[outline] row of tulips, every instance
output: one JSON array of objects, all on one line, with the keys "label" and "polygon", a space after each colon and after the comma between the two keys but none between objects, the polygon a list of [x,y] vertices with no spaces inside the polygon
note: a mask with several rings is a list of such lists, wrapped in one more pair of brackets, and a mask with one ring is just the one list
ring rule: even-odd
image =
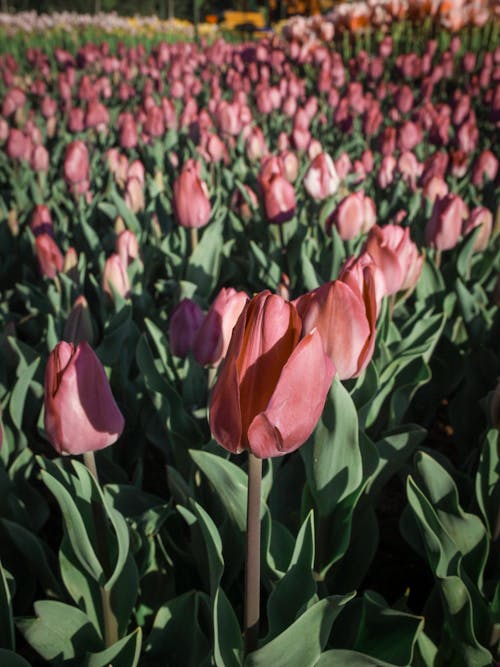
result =
[{"label": "row of tulips", "polygon": [[302,34],[247,43],[133,45],[83,44],[76,51],[28,49],[24,58],[1,56],[0,183],[0,279],[2,448],[0,452],[0,606],[8,630],[0,635],[0,656],[9,664],[161,665],[391,665],[491,665],[498,659],[498,378],[499,374],[498,127],[500,50],[492,47],[490,24],[475,34],[439,32],[409,53],[396,38],[374,32],[361,48],[338,52],[327,33],[310,44]]}]

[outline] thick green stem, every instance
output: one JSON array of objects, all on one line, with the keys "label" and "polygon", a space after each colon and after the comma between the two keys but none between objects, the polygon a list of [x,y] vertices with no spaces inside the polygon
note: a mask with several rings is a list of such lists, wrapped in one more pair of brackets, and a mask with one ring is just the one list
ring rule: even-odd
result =
[{"label": "thick green stem", "polygon": [[284,235],[283,224],[279,224],[279,234],[282,256],[283,254],[284,266],[284,270],[286,275],[290,276],[290,270],[288,254],[287,247]]},{"label": "thick green stem", "polygon": [[[106,525],[106,517],[102,505],[92,500],[92,509],[96,539],[96,546],[98,559],[102,566],[106,577],[108,577],[110,568],[105,535]],[[118,627],[116,617],[111,608],[111,591],[106,589],[104,586],[100,586],[101,601],[104,621],[104,639],[106,648],[111,646],[118,641]],[[91,451],[83,454],[84,463],[99,485],[99,482],[94,453]]]},{"label": "thick green stem", "polygon": [[248,467],[247,523],[246,558],[245,585],[244,620],[245,655],[253,651],[257,648],[259,632],[260,602],[260,513],[262,466],[262,460],[249,452]]}]

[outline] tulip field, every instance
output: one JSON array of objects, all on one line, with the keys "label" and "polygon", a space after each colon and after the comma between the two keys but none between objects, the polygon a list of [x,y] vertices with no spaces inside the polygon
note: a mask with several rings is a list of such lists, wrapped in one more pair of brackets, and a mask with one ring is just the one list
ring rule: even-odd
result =
[{"label": "tulip field", "polygon": [[337,5],[328,15],[293,19],[253,36],[199,31],[168,35],[152,20],[143,33],[89,19],[0,16],[0,667],[58,666],[87,667],[482,667],[500,665],[500,9],[488,0],[385,0]]}]

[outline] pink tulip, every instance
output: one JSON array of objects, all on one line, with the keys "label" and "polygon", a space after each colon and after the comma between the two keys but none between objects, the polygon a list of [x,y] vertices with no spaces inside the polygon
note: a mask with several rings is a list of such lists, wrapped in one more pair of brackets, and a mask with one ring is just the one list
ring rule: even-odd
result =
[{"label": "pink tulip", "polygon": [[334,163],[332,159],[327,153],[322,152],[314,158],[305,175],[304,180],[304,185],[308,194],[316,200],[320,201],[332,195],[337,191],[340,181],[336,171]]},{"label": "pink tulip", "polygon": [[31,152],[31,142],[21,131],[15,128],[10,128],[5,149],[9,159],[29,161]]},{"label": "pink tulip", "polygon": [[64,164],[64,176],[66,181],[73,191],[81,194],[87,191],[89,186],[89,159],[87,147],[84,142],[80,140],[76,140],[69,144],[66,150]]},{"label": "pink tulip", "polygon": [[296,206],[295,191],[293,186],[285,177],[278,174],[274,174],[268,179],[261,181],[261,185],[265,212],[268,221],[272,223],[281,224],[291,219],[295,213]]},{"label": "pink tulip", "polygon": [[30,163],[32,168],[36,172],[47,172],[49,167],[49,154],[47,150],[44,146],[40,145],[35,145],[32,151]]},{"label": "pink tulip", "polygon": [[202,310],[195,302],[190,299],[185,298],[179,303],[170,316],[169,329],[169,336],[170,348],[173,355],[184,358],[188,355],[192,348],[198,331],[201,326],[205,316]]},{"label": "pink tulip", "polygon": [[245,197],[239,188],[235,189],[232,196],[230,206],[231,210],[234,212],[247,223],[253,216],[255,211],[258,207],[259,204],[257,196],[253,190],[249,186],[245,184],[244,187],[247,197]]},{"label": "pink tulip", "polygon": [[31,216],[29,226],[35,237],[39,236],[41,234],[47,234],[53,237],[53,228],[51,215],[50,211],[46,205],[40,204],[36,205]]},{"label": "pink tulip", "polygon": [[321,335],[325,352],[332,361],[341,380],[356,377],[361,374],[368,364],[373,354],[376,330],[376,314],[375,287],[371,269],[367,268],[364,272],[364,283],[362,292],[340,280],[334,280],[298,298],[294,303],[303,323],[303,334],[316,329]]},{"label": "pink tulip", "polygon": [[44,422],[46,434],[52,445],[59,454],[66,455],[71,454],[76,455],[105,448],[115,442],[122,433],[124,426],[124,419],[114,399],[103,366],[92,349],[84,340],[76,348],[72,343],[62,342],[58,343],[49,356],[45,373],[45,411]]},{"label": "pink tulip", "polygon": [[85,340],[89,345],[93,345],[94,337],[93,327],[87,300],[83,295],[79,295],[75,300],[71,311],[65,324],[63,338],[69,343],[76,345]]},{"label": "pink tulip", "polygon": [[364,195],[362,190],[350,194],[343,199],[326,221],[326,230],[329,235],[333,224],[336,228],[342,240],[349,240],[368,230],[374,224],[375,220],[374,204],[372,200]]},{"label": "pink tulip", "polygon": [[122,265],[126,268],[136,259],[139,257],[139,244],[136,236],[134,232],[130,230],[123,230],[117,238],[115,249],[120,258]]},{"label": "pink tulip", "polygon": [[448,194],[449,190],[447,183],[441,177],[437,176],[432,176],[426,183],[422,190],[422,194],[433,203],[439,198],[444,198]]},{"label": "pink tulip", "polygon": [[467,217],[467,209],[465,203],[458,195],[448,194],[445,198],[436,200],[433,209],[431,217],[427,223],[425,230],[425,239],[427,245],[441,251],[453,248],[457,243],[461,234],[463,220]]},{"label": "pink tulip", "polygon": [[387,224],[383,227],[373,226],[368,235],[365,250],[370,256],[375,264],[383,273],[386,288],[385,292],[387,296],[402,290],[408,290],[414,288],[422,270],[424,257],[418,251],[416,244],[411,240],[409,228],[403,228],[398,225]]},{"label": "pink tulip", "polygon": [[113,290],[122,297],[128,297],[130,293],[130,285],[126,268],[122,263],[120,256],[116,253],[115,253],[108,257],[105,263],[102,279],[102,288],[104,292],[108,294],[111,299],[114,300],[114,294]]},{"label": "pink tulip", "polygon": [[490,150],[483,150],[476,160],[472,170],[472,183],[477,186],[482,186],[485,181],[494,181],[497,175],[499,166],[498,160]]},{"label": "pink tulip", "polygon": [[64,260],[62,253],[51,235],[47,233],[42,233],[37,235],[35,241],[35,247],[40,270],[43,275],[52,280],[57,274],[63,270]]},{"label": "pink tulip", "polygon": [[481,230],[478,234],[474,243],[473,250],[475,252],[479,252],[485,250],[488,245],[491,236],[493,225],[493,216],[490,210],[482,206],[480,206],[473,209],[468,217],[464,222],[462,228],[462,235],[466,236],[479,226]]},{"label": "pink tulip", "polygon": [[379,186],[384,189],[388,187],[394,180],[394,172],[396,168],[397,163],[395,158],[391,155],[384,155],[381,162],[379,171],[377,175],[377,182]]},{"label": "pink tulip", "polygon": [[222,288],[212,304],[197,333],[193,346],[193,354],[197,362],[203,365],[217,366],[226,355],[233,329],[248,299],[246,292],[238,291],[233,288]]},{"label": "pink tulip", "polygon": [[215,439],[230,452],[239,453],[247,449],[260,458],[280,456],[295,450],[307,440],[321,415],[335,370],[329,358],[325,355],[321,338],[317,329],[301,339],[302,322],[294,306],[277,295],[264,290],[247,303],[236,324],[227,353],[211,397],[209,418],[211,430]]},{"label": "pink tulip", "polygon": [[176,220],[181,226],[189,228],[197,228],[205,226],[209,221],[211,214],[211,208],[208,190],[206,183],[200,178],[200,163],[189,158],[183,166],[180,174],[175,181],[173,187],[173,204]]}]

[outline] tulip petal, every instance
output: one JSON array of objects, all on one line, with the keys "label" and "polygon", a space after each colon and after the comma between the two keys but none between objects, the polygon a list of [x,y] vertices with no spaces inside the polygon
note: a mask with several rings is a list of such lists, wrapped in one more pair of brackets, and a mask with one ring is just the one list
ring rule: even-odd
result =
[{"label": "tulip petal", "polygon": [[335,372],[333,364],[323,351],[323,344],[319,332],[315,329],[299,343],[284,366],[276,386],[266,409],[254,418],[248,430],[249,447],[253,454],[261,458],[280,456],[295,450],[305,442],[314,429],[321,415],[329,388]]}]

